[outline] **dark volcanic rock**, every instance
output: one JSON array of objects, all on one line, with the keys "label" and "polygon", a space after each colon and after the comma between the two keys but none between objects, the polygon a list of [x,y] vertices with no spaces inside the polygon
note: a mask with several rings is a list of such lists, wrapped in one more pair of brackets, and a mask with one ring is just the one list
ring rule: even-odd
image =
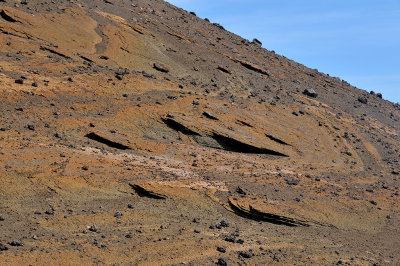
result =
[{"label": "dark volcanic rock", "polygon": [[217,262],[217,265],[222,266],[227,266],[227,263],[225,259],[223,258],[219,258]]},{"label": "dark volcanic rock", "polygon": [[361,103],[366,104],[368,103],[368,99],[364,97],[360,97],[362,96],[358,97],[358,101]]},{"label": "dark volcanic rock", "polygon": [[252,42],[254,44],[260,46],[262,46],[262,42],[260,41],[256,38],[254,38]]},{"label": "dark volcanic rock", "polygon": [[23,246],[23,243],[20,241],[12,241],[8,243],[10,246],[18,247]]},{"label": "dark volcanic rock", "polygon": [[120,212],[116,212],[114,215],[115,218],[120,218],[124,215]]},{"label": "dark volcanic rock", "polygon": [[239,254],[240,257],[246,258],[250,258],[254,256],[254,253],[251,251],[240,251]]},{"label": "dark volcanic rock", "polygon": [[45,214],[50,215],[54,215],[55,212],[54,209],[48,209],[50,210],[46,210],[45,213]]},{"label": "dark volcanic rock", "polygon": [[224,219],[224,220],[221,221],[220,224],[221,227],[229,227],[230,225],[229,221]]},{"label": "dark volcanic rock", "polygon": [[319,95],[314,91],[316,90],[310,89],[305,89],[303,92],[303,94],[313,98],[315,98]]},{"label": "dark volcanic rock", "polygon": [[217,251],[221,252],[222,253],[226,253],[226,248],[222,247],[217,247]]},{"label": "dark volcanic rock", "polygon": [[98,226],[95,224],[94,224],[89,227],[89,231],[96,232],[98,231]]},{"label": "dark volcanic rock", "polygon": [[298,185],[299,184],[299,180],[297,180],[288,178],[286,179],[285,180],[288,185]]}]

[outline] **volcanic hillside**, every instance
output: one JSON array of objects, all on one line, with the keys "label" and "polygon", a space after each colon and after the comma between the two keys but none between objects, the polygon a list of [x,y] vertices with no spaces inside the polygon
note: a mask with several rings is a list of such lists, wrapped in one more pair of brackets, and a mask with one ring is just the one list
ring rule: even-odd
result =
[{"label": "volcanic hillside", "polygon": [[341,79],[321,73],[262,48],[258,41],[248,41],[226,30],[220,25],[159,0],[99,0],[23,1],[1,0],[0,9],[0,265],[46,265],[64,264],[149,265],[304,264],[396,265],[400,263],[400,211],[399,192],[400,106],[382,99],[381,95],[357,89]]}]

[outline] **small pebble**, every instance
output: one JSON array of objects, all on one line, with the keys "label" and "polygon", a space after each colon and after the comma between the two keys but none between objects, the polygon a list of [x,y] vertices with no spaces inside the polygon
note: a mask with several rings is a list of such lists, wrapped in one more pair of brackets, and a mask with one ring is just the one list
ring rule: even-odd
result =
[{"label": "small pebble", "polygon": [[124,215],[120,212],[116,212],[114,215],[115,218],[120,218]]},{"label": "small pebble", "polygon": [[98,231],[98,226],[95,224],[94,224],[89,227],[89,231],[96,232]]},{"label": "small pebble", "polygon": [[230,226],[230,222],[229,221],[224,219],[224,220],[221,221],[220,224],[221,227],[229,227]]},{"label": "small pebble", "polygon": [[50,215],[54,215],[54,209],[48,209],[50,210],[46,210],[45,213],[45,214]]}]

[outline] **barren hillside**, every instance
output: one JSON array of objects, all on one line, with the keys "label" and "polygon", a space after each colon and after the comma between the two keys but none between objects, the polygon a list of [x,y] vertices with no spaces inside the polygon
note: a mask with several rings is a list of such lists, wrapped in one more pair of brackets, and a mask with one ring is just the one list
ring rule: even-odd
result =
[{"label": "barren hillside", "polygon": [[95,264],[118,265],[165,265],[308,264],[395,265],[400,263],[400,212],[399,191],[400,107],[374,94],[355,88],[345,81],[308,68],[227,31],[219,24],[210,22],[160,0],[114,0],[24,1],[2,0],[0,6],[0,263],[4,265],[86,265]]}]

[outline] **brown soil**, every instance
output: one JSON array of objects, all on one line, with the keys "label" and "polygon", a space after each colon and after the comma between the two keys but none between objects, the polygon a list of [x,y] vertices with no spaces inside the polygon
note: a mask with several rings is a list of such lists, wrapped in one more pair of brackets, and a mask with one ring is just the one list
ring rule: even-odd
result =
[{"label": "brown soil", "polygon": [[[0,2],[0,217],[0,265],[104,264],[109,265],[210,265],[224,261],[228,264],[307,264],[395,265],[400,263],[399,141],[400,127],[400,110],[398,106],[352,86],[344,81],[308,68],[250,42],[194,15],[159,0],[54,1],[50,2],[31,0],[25,5],[17,1],[8,0]],[[319,94],[310,98],[302,92],[311,88]]]}]

